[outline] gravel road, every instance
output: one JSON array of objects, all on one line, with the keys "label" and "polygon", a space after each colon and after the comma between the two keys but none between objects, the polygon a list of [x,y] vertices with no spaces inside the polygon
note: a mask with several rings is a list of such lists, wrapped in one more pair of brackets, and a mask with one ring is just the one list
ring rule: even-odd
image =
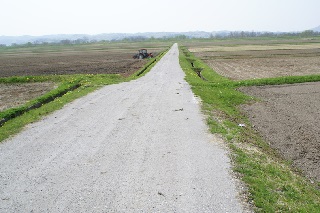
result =
[{"label": "gravel road", "polygon": [[230,174],[230,162],[223,144],[209,134],[199,104],[184,79],[184,74],[179,64],[177,44],[175,44],[147,75],[135,81],[107,86],[83,98],[77,100],[40,121],[27,126],[20,134],[0,144],[0,212],[240,212],[244,211],[237,196],[236,185]]}]

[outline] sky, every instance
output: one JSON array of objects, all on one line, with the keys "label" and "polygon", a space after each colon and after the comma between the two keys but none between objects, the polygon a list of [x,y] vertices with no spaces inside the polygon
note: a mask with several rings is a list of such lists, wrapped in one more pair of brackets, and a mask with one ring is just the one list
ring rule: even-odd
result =
[{"label": "sky", "polygon": [[12,36],[27,35],[40,36],[38,35],[61,34],[86,34],[115,33],[160,32],[217,31],[225,30],[234,31],[265,31],[282,32],[301,31],[313,28],[320,25],[320,0],[159,0],[89,0],[0,0],[0,35]]}]

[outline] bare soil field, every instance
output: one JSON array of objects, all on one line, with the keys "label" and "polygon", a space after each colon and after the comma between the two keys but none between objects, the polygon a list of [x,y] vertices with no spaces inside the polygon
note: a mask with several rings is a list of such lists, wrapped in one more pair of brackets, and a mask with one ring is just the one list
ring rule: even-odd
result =
[{"label": "bare soil field", "polygon": [[[27,76],[74,74],[120,74],[124,76],[129,76],[144,66],[149,60],[141,60],[133,59],[132,56],[137,53],[138,49],[145,48],[155,56],[159,53],[167,48],[167,43],[144,43],[139,42],[135,43],[104,43],[80,45],[55,45],[27,47],[4,48],[0,48],[0,77]],[[40,96],[54,88],[54,83],[49,82],[45,83],[9,84],[0,84],[0,112],[12,107],[16,107],[25,103],[28,101]]]},{"label": "bare soil field", "polygon": [[266,40],[259,43],[248,42],[248,44],[240,43],[219,43],[209,46],[189,46],[189,50],[205,62],[218,73],[233,80],[241,80],[290,76],[300,76],[305,75],[320,74],[320,43],[303,43],[303,41],[299,41],[295,44],[286,43],[280,44],[270,42],[269,45]]},{"label": "bare soil field", "polygon": [[41,83],[34,83],[12,84],[0,84],[0,111],[1,111],[14,107],[16,107],[25,103],[28,101],[38,97],[55,88],[56,87],[55,83],[49,82],[43,82]]},{"label": "bare soil field", "polygon": [[[0,52],[0,77],[20,76],[41,75],[77,74],[122,74],[134,72],[143,67],[147,60],[138,60],[131,58],[140,48],[144,48],[144,46],[132,46],[128,45],[124,46],[114,46],[99,44],[92,44],[87,46],[63,47],[48,47],[20,48],[16,50]],[[166,48],[163,46],[148,48],[148,52],[152,52],[156,55]]]},{"label": "bare soil field", "polygon": [[242,109],[248,116],[255,129],[262,135],[271,146],[277,150],[287,159],[293,162],[293,165],[300,169],[309,177],[314,178],[320,182],[320,81],[313,83],[307,83],[291,85],[271,86],[249,87],[239,89],[251,96],[259,97],[263,101],[248,105],[243,105]]},{"label": "bare soil field", "polygon": [[95,52],[79,53],[75,52],[75,53],[45,54],[43,55],[39,54],[29,55],[21,54],[14,56],[0,58],[0,77],[39,75],[82,74],[119,74],[139,70],[146,62],[146,60],[135,60],[131,58],[131,54],[115,53],[111,54],[107,52]]},{"label": "bare soil field", "polygon": [[320,39],[312,38],[306,38],[298,39],[293,39],[243,39],[237,39],[231,40],[233,39],[229,39],[223,40],[225,39],[210,41],[193,41],[185,43],[182,44],[190,48],[198,48],[215,47],[222,46],[227,47],[225,46],[233,47],[241,45],[264,45],[268,46],[271,45],[288,44],[290,45],[295,44],[299,45],[304,44],[316,44],[320,42]]},{"label": "bare soil field", "polygon": [[[241,109],[249,118],[254,127],[270,145],[274,149],[278,150],[281,155],[286,159],[293,162],[293,165],[298,168],[307,176],[320,182],[320,82],[308,83],[291,85],[252,87],[241,88],[240,90],[247,94],[261,99],[261,102],[241,106]],[[232,80],[242,80],[267,78],[289,76],[299,76],[316,74],[320,74],[320,40],[308,40],[299,39],[286,41],[282,40],[271,40],[252,41],[248,40],[232,41],[202,42],[186,44],[189,50],[206,63],[214,70],[221,75],[227,77]]]}]

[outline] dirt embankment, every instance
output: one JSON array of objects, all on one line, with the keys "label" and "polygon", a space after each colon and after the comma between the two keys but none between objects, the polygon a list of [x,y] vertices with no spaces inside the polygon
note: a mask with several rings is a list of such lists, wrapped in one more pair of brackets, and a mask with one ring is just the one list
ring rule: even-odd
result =
[{"label": "dirt embankment", "polygon": [[292,161],[294,166],[302,170],[307,176],[320,181],[320,81],[313,83],[308,83],[291,85],[271,86],[251,87],[241,88],[240,90],[252,96],[259,97],[262,101],[249,105],[242,106],[243,111],[246,113],[257,131],[264,137],[271,146],[276,149],[287,159]]},{"label": "dirt embankment", "polygon": [[13,84],[0,84],[0,111],[1,111],[14,107],[21,105],[27,102],[28,101],[38,97],[55,88],[56,87],[55,83],[51,82],[42,82],[40,83],[35,83]]}]

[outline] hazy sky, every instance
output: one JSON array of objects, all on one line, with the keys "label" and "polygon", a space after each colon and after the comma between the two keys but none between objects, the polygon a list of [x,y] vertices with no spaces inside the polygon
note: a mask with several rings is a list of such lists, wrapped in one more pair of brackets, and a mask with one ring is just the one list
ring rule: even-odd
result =
[{"label": "hazy sky", "polygon": [[316,27],[320,25],[320,0],[135,0],[92,0],[88,1],[80,0],[0,0],[0,35],[36,35],[59,34],[91,34],[123,32],[131,33],[142,32],[170,32],[193,31],[199,30],[204,31],[235,30],[258,31],[300,31]]}]

